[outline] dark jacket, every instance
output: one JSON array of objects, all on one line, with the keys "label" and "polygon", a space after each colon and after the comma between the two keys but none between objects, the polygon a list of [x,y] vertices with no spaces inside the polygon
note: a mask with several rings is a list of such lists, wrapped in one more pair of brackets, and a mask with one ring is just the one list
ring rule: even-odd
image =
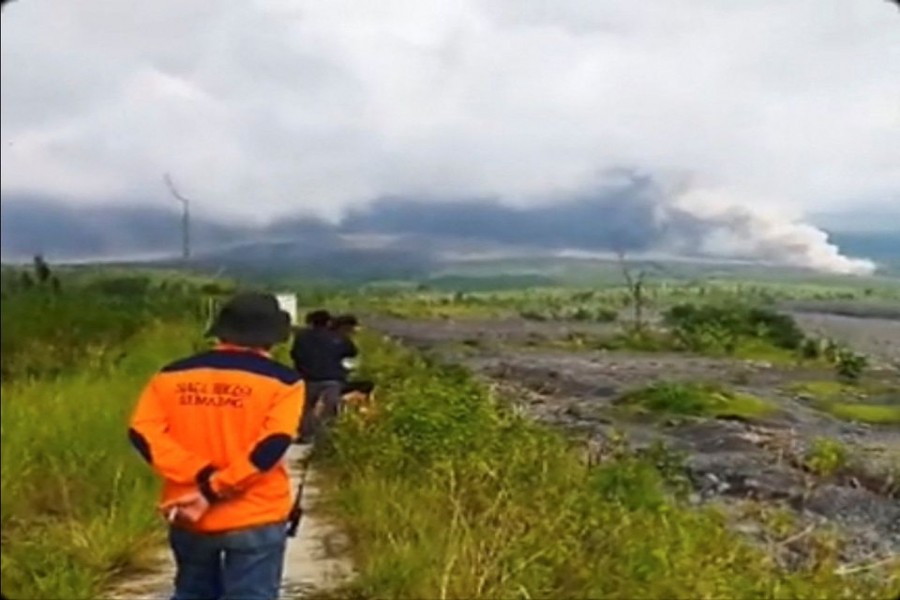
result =
[{"label": "dark jacket", "polygon": [[356,345],[347,337],[325,328],[303,328],[296,335],[290,352],[295,368],[306,381],[346,381],[348,373],[342,362],[345,358],[351,358],[357,355]]}]

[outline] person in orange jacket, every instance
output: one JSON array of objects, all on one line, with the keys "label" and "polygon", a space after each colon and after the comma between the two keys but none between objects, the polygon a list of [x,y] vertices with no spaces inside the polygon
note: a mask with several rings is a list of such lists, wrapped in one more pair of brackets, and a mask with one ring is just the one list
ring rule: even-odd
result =
[{"label": "person in orange jacket", "polygon": [[274,346],[288,340],[290,333],[290,317],[270,294],[244,293],[236,295],[222,309],[208,333],[219,341],[213,350],[173,362],[152,377],[139,398],[130,423],[129,437],[135,448],[163,479],[161,510],[170,522],[169,539],[176,563],[174,600],[274,600],[278,595],[283,571],[287,523],[292,504],[291,484],[283,457],[290,446],[304,403],[304,382],[296,371],[273,360],[269,353]]}]

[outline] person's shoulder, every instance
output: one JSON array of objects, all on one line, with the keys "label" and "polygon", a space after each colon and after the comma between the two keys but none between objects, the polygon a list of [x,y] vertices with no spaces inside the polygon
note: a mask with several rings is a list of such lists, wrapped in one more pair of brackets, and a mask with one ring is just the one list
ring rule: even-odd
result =
[{"label": "person's shoulder", "polygon": [[160,374],[176,373],[184,371],[192,370],[196,368],[202,368],[202,366],[214,352],[210,351],[206,351],[175,359],[162,367],[159,371]]},{"label": "person's shoulder", "polygon": [[296,332],[294,339],[294,343],[307,344],[316,344],[321,337],[321,332],[314,328],[304,328]]},{"label": "person's shoulder", "polygon": [[160,374],[173,374],[201,370],[226,371],[257,376],[275,380],[285,385],[293,385],[299,382],[301,378],[300,374],[293,369],[269,357],[251,352],[230,352],[208,351],[177,360],[170,363],[161,369]]}]

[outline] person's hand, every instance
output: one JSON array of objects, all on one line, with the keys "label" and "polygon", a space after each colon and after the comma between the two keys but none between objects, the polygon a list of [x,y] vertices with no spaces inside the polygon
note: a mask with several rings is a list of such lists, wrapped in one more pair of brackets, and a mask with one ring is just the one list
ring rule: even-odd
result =
[{"label": "person's hand", "polygon": [[210,506],[208,501],[198,490],[181,496],[163,504],[160,508],[168,521],[173,522],[180,519],[191,523],[195,523],[206,513]]}]

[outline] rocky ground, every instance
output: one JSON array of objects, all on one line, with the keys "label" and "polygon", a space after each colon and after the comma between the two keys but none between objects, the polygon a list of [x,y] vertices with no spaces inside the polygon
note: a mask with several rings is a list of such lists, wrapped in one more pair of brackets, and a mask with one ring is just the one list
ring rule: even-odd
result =
[{"label": "rocky ground", "polygon": [[[900,431],[894,426],[865,425],[838,420],[788,389],[793,382],[826,377],[821,371],[753,362],[674,354],[595,351],[556,347],[574,335],[603,335],[615,332],[615,324],[568,324],[519,320],[438,320],[370,319],[370,326],[445,360],[467,365],[533,417],[591,439],[590,445],[600,454],[615,432],[623,432],[638,449],[660,441],[683,453],[686,473],[693,490],[690,500],[697,503],[714,502],[730,510],[737,528],[761,539],[767,537],[758,519],[746,519],[749,506],[764,512],[776,509],[790,514],[802,534],[777,545],[788,561],[812,550],[802,543],[826,531],[842,540],[844,562],[860,565],[900,556]],[[717,381],[777,403],[778,411],[763,418],[630,418],[617,411],[615,402],[625,390],[662,380]],[[900,382],[900,320],[802,312],[795,316],[810,331],[848,342],[877,360],[881,380]],[[828,476],[813,475],[802,461],[813,441],[823,437],[839,440],[852,456],[847,466]],[[886,397],[883,402],[900,403],[900,397]]]}]

